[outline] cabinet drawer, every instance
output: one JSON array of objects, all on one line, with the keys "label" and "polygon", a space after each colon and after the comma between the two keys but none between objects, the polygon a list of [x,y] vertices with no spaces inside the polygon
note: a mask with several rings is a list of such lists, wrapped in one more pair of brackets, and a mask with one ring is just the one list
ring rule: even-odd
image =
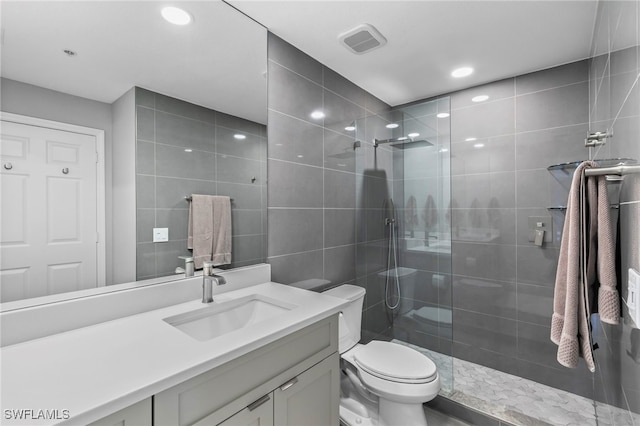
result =
[{"label": "cabinet drawer", "polygon": [[154,396],[154,424],[172,426],[192,425],[220,408],[230,416],[293,377],[301,373],[338,350],[338,328],[337,315],[327,318],[242,356],[210,371],[202,374]]}]

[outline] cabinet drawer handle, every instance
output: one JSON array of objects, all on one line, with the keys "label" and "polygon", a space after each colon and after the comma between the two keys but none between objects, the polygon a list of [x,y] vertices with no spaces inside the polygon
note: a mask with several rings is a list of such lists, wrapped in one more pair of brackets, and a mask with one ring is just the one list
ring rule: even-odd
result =
[{"label": "cabinet drawer handle", "polygon": [[269,394],[265,395],[254,402],[248,405],[247,408],[251,411],[255,410],[257,408],[265,403],[270,400],[270,398]]},{"label": "cabinet drawer handle", "polygon": [[297,377],[295,377],[289,381],[281,386],[280,386],[279,390],[284,391],[288,389],[297,383],[298,381]]}]

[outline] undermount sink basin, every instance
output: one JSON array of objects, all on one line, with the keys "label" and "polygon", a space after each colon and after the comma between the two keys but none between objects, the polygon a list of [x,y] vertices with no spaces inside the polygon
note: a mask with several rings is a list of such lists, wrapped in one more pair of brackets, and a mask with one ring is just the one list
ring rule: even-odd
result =
[{"label": "undermount sink basin", "polygon": [[260,295],[252,295],[221,303],[212,302],[210,306],[163,319],[167,323],[197,340],[206,341],[237,330],[257,324],[267,319],[284,314],[297,306]]}]

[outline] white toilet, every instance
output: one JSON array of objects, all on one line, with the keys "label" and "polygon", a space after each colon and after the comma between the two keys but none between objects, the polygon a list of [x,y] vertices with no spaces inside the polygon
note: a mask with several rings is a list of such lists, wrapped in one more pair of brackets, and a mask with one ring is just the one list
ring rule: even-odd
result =
[{"label": "white toilet", "polygon": [[341,390],[340,413],[341,422],[349,426],[426,426],[427,423],[422,404],[436,397],[440,389],[440,379],[435,365],[431,359],[417,351],[408,347],[385,341],[372,341],[365,345],[359,344],[363,301],[365,293],[363,288],[351,285],[343,285],[326,291],[322,293],[339,298],[349,300],[351,304],[340,314],[339,331],[339,350],[341,354]]}]

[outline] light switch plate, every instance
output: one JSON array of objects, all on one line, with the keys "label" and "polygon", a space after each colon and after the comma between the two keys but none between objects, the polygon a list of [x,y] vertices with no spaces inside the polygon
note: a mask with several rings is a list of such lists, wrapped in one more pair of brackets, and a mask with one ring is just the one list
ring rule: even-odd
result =
[{"label": "light switch plate", "polygon": [[640,273],[632,268],[630,268],[628,272],[628,282],[626,304],[628,308],[629,314],[631,318],[635,323],[636,327],[640,327],[640,302],[638,299],[640,296]]},{"label": "light switch plate", "polygon": [[167,242],[168,240],[168,228],[153,228],[153,242]]}]

